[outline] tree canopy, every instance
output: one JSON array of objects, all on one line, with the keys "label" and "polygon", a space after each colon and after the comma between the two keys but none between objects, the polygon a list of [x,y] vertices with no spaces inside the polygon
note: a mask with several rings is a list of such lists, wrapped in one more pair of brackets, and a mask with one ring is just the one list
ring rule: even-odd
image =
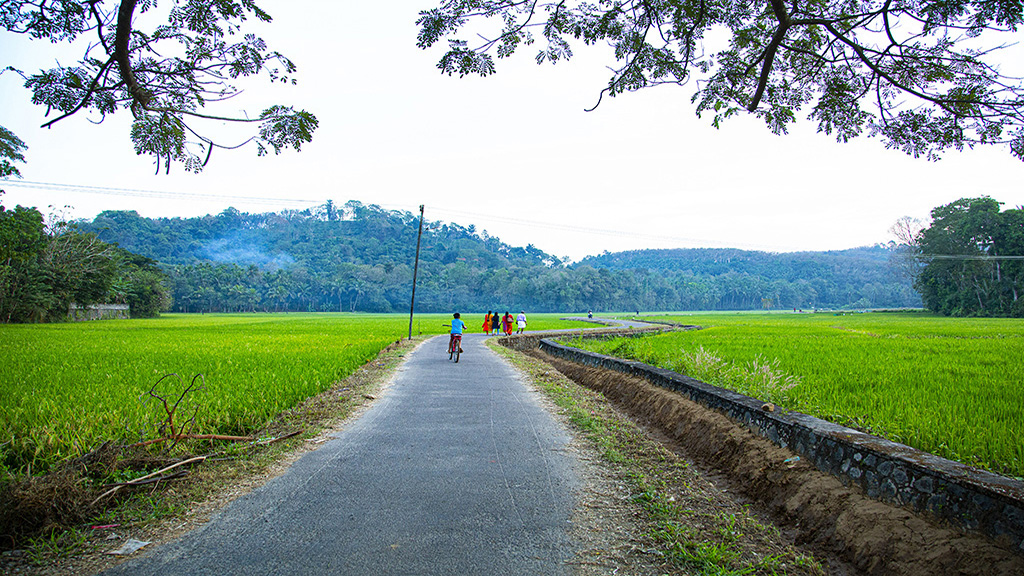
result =
[{"label": "tree canopy", "polygon": [[[721,0],[444,0],[439,7],[420,12],[418,46],[426,49],[446,39],[449,46],[437,65],[444,74],[488,76],[496,71],[495,58],[506,58],[525,46],[536,46],[537,63],[567,61],[579,45],[609,44],[615,59],[608,84],[599,94],[613,96],[661,84],[694,84],[692,99],[698,114],[712,113],[714,126],[744,110],[761,118],[774,133],[785,133],[801,112],[823,132],[842,142],[863,134],[881,138],[887,147],[936,160],[941,151],[983,144],[1007,144],[1013,156],[1024,159],[1024,84],[1000,68],[999,51],[1021,22],[1023,4],[1018,0],[763,0],[752,2]],[[715,41],[719,31],[728,31],[726,46]]]},{"label": "tree canopy", "polygon": [[[311,140],[319,121],[311,113],[288,106],[273,104],[252,117],[227,116],[207,111],[207,107],[231,99],[242,92],[235,82],[246,77],[262,75],[275,82],[294,83],[295,63],[243,28],[249,18],[268,23],[272,18],[252,0],[172,0],[170,7],[160,11],[155,0],[122,0],[116,3],[99,0],[5,0],[0,7],[0,25],[5,30],[34,39],[64,44],[84,43],[84,54],[75,62],[30,74],[7,67],[22,75],[35,103],[55,115],[42,126],[47,128],[75,114],[90,114],[95,122],[121,110],[129,110],[134,118],[130,133],[137,154],[153,156],[158,171],[180,161],[188,171],[199,172],[209,159],[214,148],[238,148],[253,141],[260,156],[292,147],[296,150]],[[255,133],[243,142],[222,143],[202,128],[202,120],[255,123]],[[21,141],[8,139],[9,132],[0,128],[0,146]],[[0,169],[7,170],[10,164],[4,159]]]},{"label": "tree canopy", "polygon": [[933,209],[931,224],[916,236],[916,247],[919,259],[924,263],[915,283],[927,308],[942,314],[957,316],[1005,316],[1024,317],[1024,207],[1001,211],[1001,203],[989,197],[959,199],[961,200]]}]

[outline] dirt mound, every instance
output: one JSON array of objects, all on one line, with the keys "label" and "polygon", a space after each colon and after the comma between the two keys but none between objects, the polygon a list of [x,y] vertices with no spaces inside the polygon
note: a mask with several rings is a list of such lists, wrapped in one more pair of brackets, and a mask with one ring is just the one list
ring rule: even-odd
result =
[{"label": "dirt mound", "polygon": [[1024,558],[1012,549],[976,533],[968,533],[912,511],[870,499],[857,488],[845,486],[837,478],[817,470],[790,451],[756,435],[721,414],[647,382],[607,370],[585,367],[535,351],[530,353],[547,362],[574,381],[604,394],[636,419],[660,431],[689,458],[726,476],[732,488],[765,507],[783,526],[794,531],[797,541],[830,552],[869,574],[917,575],[934,574],[991,575],[996,574],[1024,574]]}]

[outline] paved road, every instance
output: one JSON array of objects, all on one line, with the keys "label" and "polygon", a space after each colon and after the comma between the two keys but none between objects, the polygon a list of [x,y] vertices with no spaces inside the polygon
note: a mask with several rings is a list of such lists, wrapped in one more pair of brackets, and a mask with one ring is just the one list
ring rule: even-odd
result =
[{"label": "paved road", "polygon": [[593,323],[603,325],[610,328],[633,328],[640,329],[657,327],[657,324],[637,321],[616,319],[595,317],[591,319],[586,317],[578,316],[561,318],[564,320],[568,320]]},{"label": "paved road", "polygon": [[177,540],[112,569],[107,574],[214,574],[218,575],[387,574],[419,575],[520,574],[569,574],[566,563],[576,551],[567,534],[574,490],[578,488],[574,458],[564,449],[569,438],[505,362],[485,348],[483,335],[467,335],[460,363],[450,363],[445,352],[447,336],[430,339],[408,356],[390,389],[370,409],[319,449],[304,456],[280,477],[225,507],[211,522]]}]

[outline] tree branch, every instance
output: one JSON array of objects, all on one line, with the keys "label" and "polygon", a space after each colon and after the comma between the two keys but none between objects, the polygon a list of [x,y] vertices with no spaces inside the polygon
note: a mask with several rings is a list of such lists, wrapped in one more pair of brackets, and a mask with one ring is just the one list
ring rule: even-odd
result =
[{"label": "tree branch", "polygon": [[747,108],[751,113],[756,109],[766,89],[778,48],[784,39],[791,24],[791,20],[787,12],[782,0],[770,0],[773,10],[779,22],[779,26],[763,55],[762,69],[755,92]]},{"label": "tree branch", "polygon": [[115,61],[112,55],[104,64],[92,81],[85,94],[77,105],[70,111],[53,120],[47,122],[40,126],[43,128],[49,128],[54,124],[66,118],[75,114],[83,108],[89,101],[93,94],[97,92],[99,81],[105,74],[110,65]]},{"label": "tree branch", "polygon": [[132,18],[137,0],[122,0],[118,14],[113,58],[117,61],[120,74],[125,85],[134,102],[146,109],[151,99],[151,94],[143,87],[139,83],[131,67],[129,47],[132,28]]}]

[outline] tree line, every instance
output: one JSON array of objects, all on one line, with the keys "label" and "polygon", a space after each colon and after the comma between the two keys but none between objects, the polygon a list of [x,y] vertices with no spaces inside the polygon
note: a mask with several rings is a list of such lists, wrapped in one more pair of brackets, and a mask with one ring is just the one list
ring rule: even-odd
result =
[{"label": "tree line", "polygon": [[100,303],[129,304],[132,317],[153,317],[170,305],[170,296],[165,283],[165,275],[155,261],[98,239],[96,234],[81,231],[72,223],[57,221],[48,226],[38,209],[19,206],[11,210],[0,204],[0,323],[64,321],[72,304],[85,306]]},{"label": "tree line", "polygon": [[[774,254],[733,250],[645,251],[587,258],[578,264],[568,264],[534,246],[514,247],[474,227],[442,222],[427,222],[423,237],[417,293],[417,310],[428,312],[522,308],[535,311],[702,310],[781,308],[844,308],[921,306],[909,280],[894,275],[888,263],[891,248],[882,246],[830,253]],[[330,202],[312,209],[250,214],[233,209],[199,218],[145,218],[132,211],[109,211],[79,225],[102,240],[161,262],[176,312],[288,311],[346,311],[391,312],[408,310],[418,219],[414,214],[351,202],[340,206]]]},{"label": "tree line", "polygon": [[[1001,202],[984,197],[960,200],[934,209],[930,225],[903,233],[904,242],[839,251],[778,254],[730,249],[642,250],[592,256],[572,265],[535,247],[512,247],[486,232],[452,223],[428,222],[423,237],[416,309],[426,312],[522,308],[537,311],[812,309],[924,307],[943,315],[1024,317],[1024,208],[1001,210]],[[341,207],[330,202],[312,209],[248,215],[234,209],[198,218],[145,218],[132,211],[107,211],[90,221],[48,223],[36,208],[0,209],[0,322],[52,321],[65,318],[70,304],[127,303],[134,317],[154,316],[162,310],[185,312],[300,311],[396,312],[408,309],[418,220],[413,214],[350,201]]]}]

